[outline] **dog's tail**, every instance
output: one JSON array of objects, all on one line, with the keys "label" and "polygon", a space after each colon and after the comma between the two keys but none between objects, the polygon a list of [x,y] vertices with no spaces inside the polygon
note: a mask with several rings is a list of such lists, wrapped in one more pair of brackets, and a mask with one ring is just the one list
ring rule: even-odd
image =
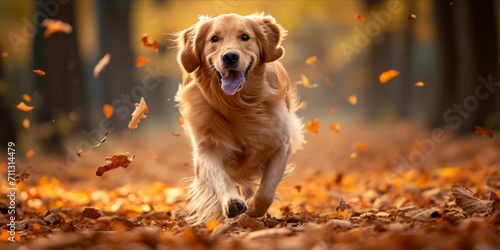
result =
[{"label": "dog's tail", "polygon": [[290,82],[288,85],[287,98],[287,102],[290,114],[291,136],[290,141],[292,154],[299,150],[301,150],[306,142],[304,137],[305,127],[303,123],[303,118],[299,118],[296,113],[304,104],[299,102],[299,97],[296,86]]}]

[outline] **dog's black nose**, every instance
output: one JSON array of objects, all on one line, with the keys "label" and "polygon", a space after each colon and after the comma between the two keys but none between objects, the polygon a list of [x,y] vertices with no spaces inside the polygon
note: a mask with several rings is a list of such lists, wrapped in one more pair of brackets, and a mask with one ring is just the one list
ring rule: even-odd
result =
[{"label": "dog's black nose", "polygon": [[239,57],[239,53],[234,51],[228,51],[230,52],[225,52],[222,56],[222,60],[224,64],[224,67],[228,68],[231,67],[236,67],[238,64]]}]

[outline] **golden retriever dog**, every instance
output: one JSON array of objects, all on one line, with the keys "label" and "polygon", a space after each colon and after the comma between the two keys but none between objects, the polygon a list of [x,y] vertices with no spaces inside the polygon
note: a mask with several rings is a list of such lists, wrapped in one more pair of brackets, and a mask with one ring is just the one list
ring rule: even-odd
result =
[{"label": "golden retriever dog", "polygon": [[290,154],[301,148],[304,141],[302,120],[295,115],[298,101],[295,86],[290,83],[286,71],[278,60],[285,54],[281,42],[286,32],[271,16],[259,14],[244,16],[233,14],[225,14],[212,18],[202,16],[197,23],[177,34],[178,54],[177,60],[183,71],[183,79],[176,96],[180,112],[184,119],[184,127],[191,140],[195,175],[191,182],[187,196],[189,213],[187,220],[194,225],[205,223],[213,219],[223,222],[246,212],[248,216],[258,217],[263,216],[275,199],[276,190],[283,177],[291,168],[288,162]]}]

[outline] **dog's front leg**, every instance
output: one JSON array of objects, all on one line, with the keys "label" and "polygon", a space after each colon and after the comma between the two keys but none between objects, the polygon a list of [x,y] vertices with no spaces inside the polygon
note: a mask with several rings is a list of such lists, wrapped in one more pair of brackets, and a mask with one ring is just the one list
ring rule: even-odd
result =
[{"label": "dog's front leg", "polygon": [[247,214],[253,217],[259,217],[264,215],[267,211],[270,206],[273,202],[275,197],[276,190],[283,177],[287,164],[288,157],[289,153],[289,146],[280,149],[272,156],[264,170],[263,176],[260,183],[259,187],[256,192],[252,199],[248,202],[249,206],[249,210]]},{"label": "dog's front leg", "polygon": [[247,209],[245,202],[240,196],[235,184],[226,172],[220,155],[212,150],[208,149],[203,149],[197,148],[194,152],[195,178],[192,183],[188,194],[189,203],[188,205],[192,211],[192,216],[195,223],[206,222],[212,218],[219,219],[221,214],[227,218],[232,218],[244,213]]}]

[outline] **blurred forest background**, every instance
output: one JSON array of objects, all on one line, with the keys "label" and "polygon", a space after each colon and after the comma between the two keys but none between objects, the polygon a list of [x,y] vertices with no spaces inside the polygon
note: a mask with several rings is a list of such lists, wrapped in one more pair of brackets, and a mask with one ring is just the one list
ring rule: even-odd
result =
[{"label": "blurred forest background", "polygon": [[[99,141],[106,126],[112,126],[114,134],[129,134],[127,126],[135,103],[144,97],[149,107],[148,119],[141,121],[140,127],[182,132],[177,122],[179,115],[173,99],[182,75],[175,60],[176,52],[172,41],[174,33],[183,30],[196,22],[199,15],[215,16],[224,13],[250,14],[260,12],[272,15],[289,32],[283,44],[287,53],[282,60],[289,73],[292,83],[301,80],[301,74],[307,76],[315,88],[307,89],[299,86],[302,101],[308,102],[307,108],[299,112],[307,121],[314,117],[326,122],[332,120],[329,110],[336,109],[335,119],[345,127],[351,124],[365,124],[390,126],[396,122],[407,121],[425,125],[430,128],[451,126],[456,134],[472,133],[476,125],[491,129],[500,129],[500,90],[498,36],[500,1],[488,0],[389,0],[321,1],[247,1],[237,0],[221,1],[117,0],[96,1],[88,0],[64,0],[12,1],[0,0],[0,80],[1,148],[9,141],[15,141],[20,151],[35,148],[37,153],[62,153],[69,141],[87,138]],[[44,37],[44,28],[41,24],[46,17],[73,25],[71,34],[58,33],[49,38]],[[29,113],[15,109],[23,94],[30,94],[35,109]],[[98,77],[93,76],[94,67],[107,52],[111,55],[111,61]],[[161,44],[158,52],[142,46],[140,40],[144,33]],[[379,84],[379,74],[390,69],[398,70],[401,74],[385,84]],[[102,110],[103,104],[113,104],[116,113],[107,125]],[[149,65],[138,68],[135,64],[137,55],[151,59]],[[358,105],[351,105],[347,100],[350,95],[357,95]],[[28,131],[20,125],[27,117],[32,123]],[[40,69],[46,72],[46,76],[40,77],[33,74],[32,69]],[[312,56],[317,56],[317,61],[309,65],[304,62]],[[414,86],[419,81],[424,83],[423,87]]]}]

